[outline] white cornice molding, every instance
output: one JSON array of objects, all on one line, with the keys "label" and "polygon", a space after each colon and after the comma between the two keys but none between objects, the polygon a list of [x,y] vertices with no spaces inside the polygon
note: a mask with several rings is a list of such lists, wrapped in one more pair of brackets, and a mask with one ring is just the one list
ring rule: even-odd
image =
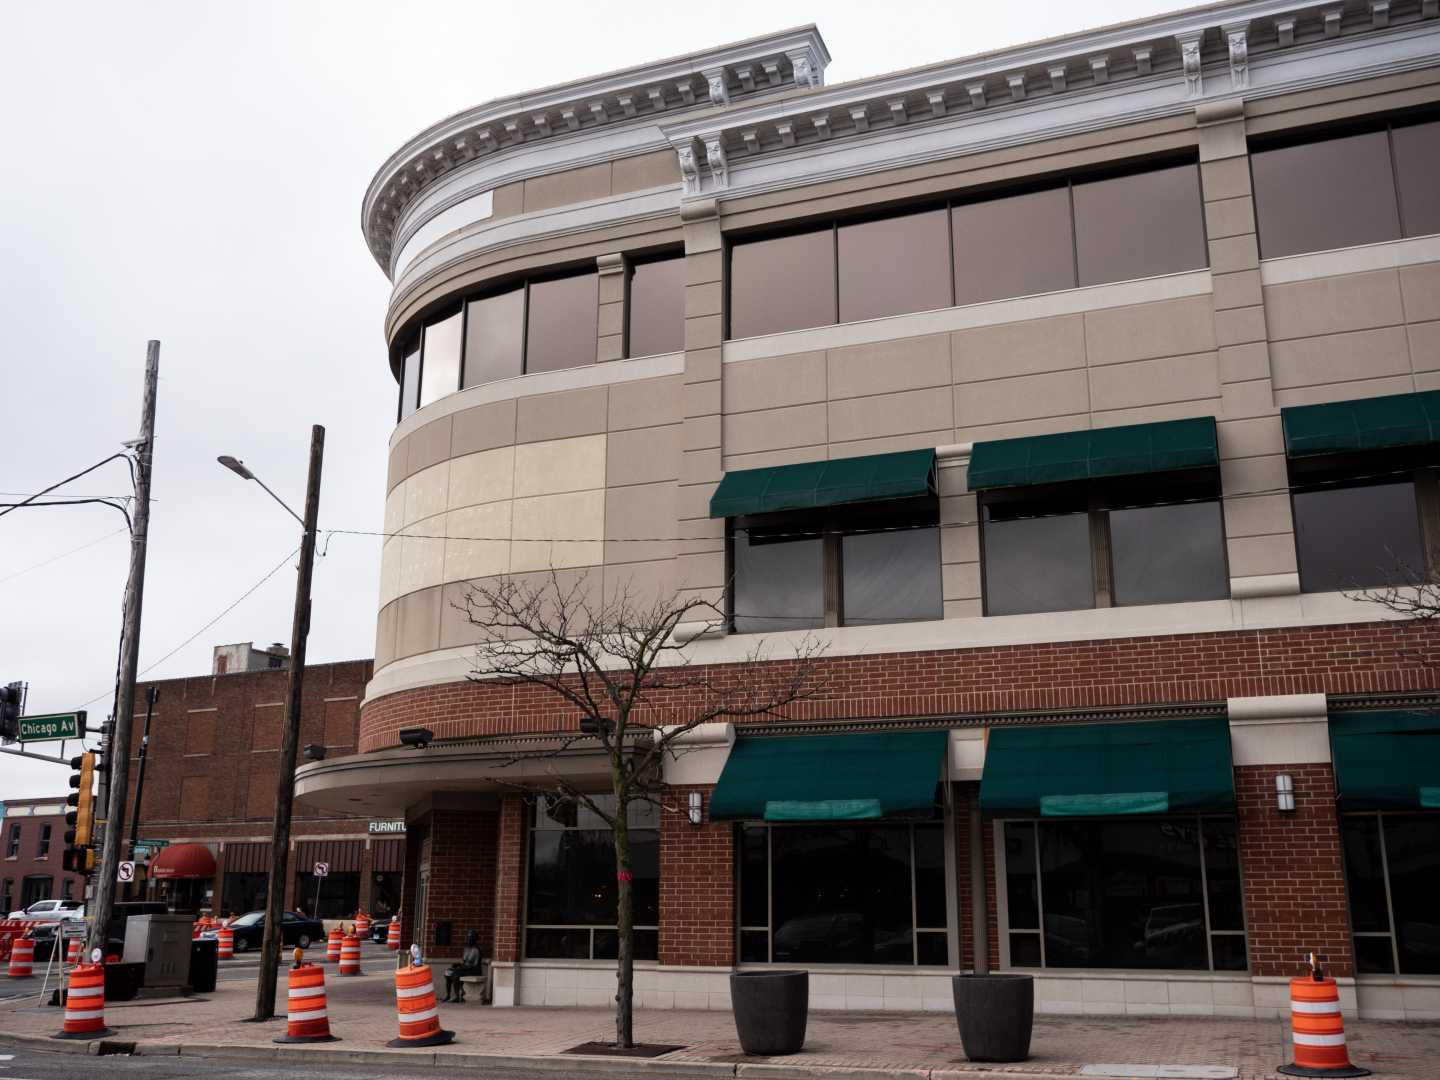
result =
[{"label": "white cornice molding", "polygon": [[673,107],[680,110],[705,107],[819,85],[830,56],[819,31],[813,24],[482,104],[440,121],[410,139],[383,164],[368,187],[362,205],[362,231],[376,261],[388,272],[396,219],[408,204],[439,178],[472,161],[606,126],[650,122]]},{"label": "white cornice molding", "polygon": [[[673,146],[718,146],[726,156],[723,184],[707,178],[703,160],[696,163],[701,184],[687,188],[686,195],[766,191],[815,178],[850,174],[1190,111],[1208,99],[1242,93],[1252,99],[1440,63],[1440,24],[1416,11],[1378,25],[1362,0],[1345,0],[1343,19],[1327,21],[1317,6],[1288,0],[1248,0],[1195,10],[867,80],[835,85],[808,95],[751,102],[661,125]],[[920,132],[944,132],[935,148],[917,155],[904,145]],[[1001,126],[1009,130],[997,138],[990,133]]]}]

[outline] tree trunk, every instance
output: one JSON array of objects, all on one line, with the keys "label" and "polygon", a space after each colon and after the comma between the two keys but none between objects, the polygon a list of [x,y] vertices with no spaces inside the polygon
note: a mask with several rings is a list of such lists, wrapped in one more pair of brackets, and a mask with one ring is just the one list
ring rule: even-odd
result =
[{"label": "tree trunk", "polygon": [[627,814],[627,801],[623,795],[617,801],[613,833],[616,861],[617,885],[617,934],[618,940],[616,1014],[616,1040],[618,1049],[628,1049],[633,1046],[633,973],[634,959],[633,936],[633,888]]}]

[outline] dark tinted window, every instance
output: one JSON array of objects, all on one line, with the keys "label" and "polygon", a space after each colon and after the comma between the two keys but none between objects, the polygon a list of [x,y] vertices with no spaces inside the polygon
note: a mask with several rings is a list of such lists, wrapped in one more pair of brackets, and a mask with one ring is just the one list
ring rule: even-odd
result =
[{"label": "dark tinted window", "polygon": [[799,538],[770,539],[761,531],[739,529],[734,533],[734,624],[737,632],[770,632],[818,627],[824,624],[823,569],[823,543],[818,535]]},{"label": "dark tinted window", "polygon": [[416,409],[419,389],[420,369],[420,350],[417,342],[402,357],[400,415],[402,419]]},{"label": "dark tinted window", "polygon": [[1294,493],[1293,500],[1297,549],[1302,589],[1310,593],[1409,582],[1423,575],[1425,568],[1414,483],[1404,482],[1346,487],[1328,487]]},{"label": "dark tinted window", "polygon": [[[1385,894],[1384,865],[1380,844],[1378,815],[1341,817],[1342,837],[1352,932],[1358,933],[1389,932],[1388,907]],[[1383,970],[1391,970],[1388,962]]]},{"label": "dark tinted window", "polygon": [[943,614],[938,528],[898,528],[892,531],[847,534],[842,537],[841,568],[843,599],[843,622],[848,625],[888,623],[942,618]]},{"label": "dark tinted window", "polygon": [[1069,188],[1059,188],[957,206],[953,209],[955,302],[961,305],[1072,288],[1076,285]]},{"label": "dark tinted window", "polygon": [[629,290],[628,356],[636,357],[681,351],[684,345],[685,264],[683,255],[677,257],[638,263],[632,267]]},{"label": "dark tinted window", "polygon": [[1016,929],[1038,929],[1040,924],[1034,841],[1035,828],[1032,822],[1007,822],[1005,826],[1005,858],[1006,890],[1009,925]]},{"label": "dark tinted window", "polygon": [[831,324],[836,320],[836,297],[834,232],[828,227],[817,231],[776,238],[738,242],[731,248],[729,284],[730,294],[730,337],[739,338]]},{"label": "dark tinted window", "polygon": [[423,360],[420,401],[422,407],[458,389],[459,385],[463,316],[459,310],[451,315],[427,324],[423,332]]},{"label": "dark tinted window", "polygon": [[1397,239],[1400,233],[1387,133],[1380,131],[1252,152],[1251,163],[1261,257],[1269,258]]},{"label": "dark tinted window", "polygon": [[1129,175],[1075,183],[1073,189],[1078,280],[1081,286],[1141,278],[1202,268],[1208,264],[1197,165],[1188,164]]},{"label": "dark tinted window", "polygon": [[762,927],[768,924],[768,832],[763,828],[748,828],[742,831],[740,848],[741,874],[740,921],[741,926]]},{"label": "dark tinted window", "polygon": [[468,387],[520,375],[523,370],[524,316],[524,286],[472,301],[467,305],[466,342],[463,384]]},{"label": "dark tinted window", "polygon": [[839,320],[845,322],[951,306],[949,274],[950,250],[945,209],[839,226],[838,232],[839,289]]},{"label": "dark tinted window", "polygon": [[1043,517],[1011,517],[1009,507],[986,507],[983,527],[985,611],[989,616],[1090,608],[1094,603],[1094,582],[1088,513],[1066,513]]},{"label": "dark tinted window", "polygon": [[1228,596],[1228,578],[1220,503],[1216,501],[1111,510],[1109,517],[1116,606],[1222,599]]},{"label": "dark tinted window", "polygon": [[1440,233],[1440,120],[1425,123],[1394,128],[1392,133],[1395,168],[1403,230],[1406,237]]},{"label": "dark tinted window", "polygon": [[1440,902],[1440,815],[1384,816],[1385,844],[1401,974],[1440,974]]},{"label": "dark tinted window", "polygon": [[528,303],[525,368],[527,372],[547,371],[593,364],[596,359],[598,308],[597,277],[596,273],[582,273],[574,276],[530,283]]}]

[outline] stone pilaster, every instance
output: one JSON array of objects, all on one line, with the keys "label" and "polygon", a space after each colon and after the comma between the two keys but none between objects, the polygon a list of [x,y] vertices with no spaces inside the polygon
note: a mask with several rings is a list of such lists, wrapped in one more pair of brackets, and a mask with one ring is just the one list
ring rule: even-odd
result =
[{"label": "stone pilaster", "polygon": [[966,489],[970,449],[966,447],[943,447],[937,456],[937,488],[940,499],[942,581],[945,618],[977,617],[983,614],[978,515],[978,497]]},{"label": "stone pilaster", "polygon": [[598,300],[597,363],[623,359],[626,355],[625,332],[625,305],[627,282],[627,265],[623,254],[615,253],[597,256],[598,286]]},{"label": "stone pilaster", "polygon": [[1225,518],[1232,594],[1238,597],[1295,594],[1299,588],[1283,439],[1274,394],[1259,262],[1255,214],[1242,101],[1236,98],[1197,107],[1202,191],[1214,292],[1214,318],[1222,401],[1219,430]]}]

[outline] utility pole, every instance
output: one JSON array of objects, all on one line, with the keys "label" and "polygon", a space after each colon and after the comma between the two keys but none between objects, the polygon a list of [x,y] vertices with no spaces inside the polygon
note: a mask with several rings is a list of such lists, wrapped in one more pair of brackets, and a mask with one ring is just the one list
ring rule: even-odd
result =
[{"label": "utility pole", "polygon": [[300,732],[303,683],[310,616],[310,595],[317,526],[325,429],[320,425],[313,425],[293,620],[286,717],[281,747],[265,918],[256,997],[255,1021],[269,1020],[275,1013],[275,994],[282,940],[281,929],[286,885],[296,762]]},{"label": "utility pole", "polygon": [[86,953],[104,949],[114,902],[128,783],[130,741],[133,718],[147,546],[160,341],[148,341],[140,434],[133,444],[136,461],[135,496],[129,576],[125,597],[115,715],[105,763],[108,775],[108,795],[104,837],[87,944]]},{"label": "utility pole", "polygon": [[148,748],[154,708],[159,696],[159,687],[152,685],[147,689],[147,709],[144,729],[138,759],[136,792],[132,812],[130,835],[130,858],[134,861],[139,825],[140,813],[148,752]]}]

